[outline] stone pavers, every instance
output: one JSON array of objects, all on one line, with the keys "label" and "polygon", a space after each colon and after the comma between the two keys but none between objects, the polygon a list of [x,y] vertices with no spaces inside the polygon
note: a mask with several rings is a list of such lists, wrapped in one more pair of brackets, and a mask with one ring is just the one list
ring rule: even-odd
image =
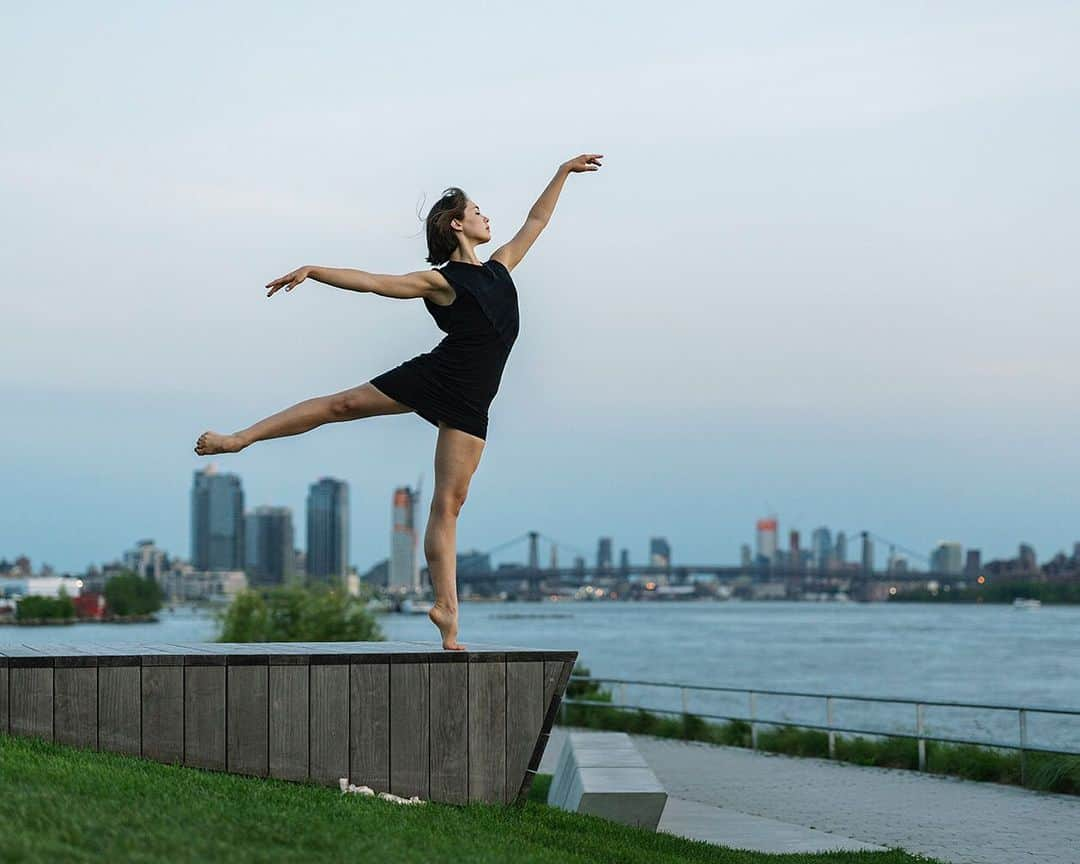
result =
[{"label": "stone pavers", "polygon": [[[746,749],[634,736],[634,743],[672,797],[706,807],[675,806],[670,817],[682,835],[759,851],[810,851],[819,847],[778,848],[776,844],[851,839],[874,845],[892,847],[960,864],[1080,864],[1080,798],[897,769],[872,768],[825,760],[754,752]],[[549,757],[562,747],[555,730],[540,771],[553,771]],[[817,832],[809,837],[788,831],[799,827]],[[730,842],[724,839],[725,819],[732,834]],[[761,820],[738,820],[736,813]],[[659,830],[669,829],[662,818]]]}]

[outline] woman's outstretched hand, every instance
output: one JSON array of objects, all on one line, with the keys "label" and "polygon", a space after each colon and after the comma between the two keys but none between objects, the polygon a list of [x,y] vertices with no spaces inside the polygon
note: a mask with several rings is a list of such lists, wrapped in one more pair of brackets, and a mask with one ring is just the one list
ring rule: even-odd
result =
[{"label": "woman's outstretched hand", "polygon": [[595,171],[601,167],[599,160],[603,158],[602,154],[583,154],[568,161],[562,164],[570,173],[577,173]]},{"label": "woman's outstretched hand", "polygon": [[303,266],[265,285],[269,290],[266,297],[270,296],[283,286],[287,292],[309,277],[313,268],[309,266]]}]

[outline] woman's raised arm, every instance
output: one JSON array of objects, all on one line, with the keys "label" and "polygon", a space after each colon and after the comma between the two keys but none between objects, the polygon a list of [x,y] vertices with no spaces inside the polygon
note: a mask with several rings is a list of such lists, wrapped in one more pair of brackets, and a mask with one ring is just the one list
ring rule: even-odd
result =
[{"label": "woman's raised arm", "polygon": [[497,249],[491,257],[503,264],[508,270],[512,270],[521,260],[550,220],[565,181],[570,173],[580,173],[600,170],[602,154],[583,154],[560,165],[555,175],[541,194],[530,210],[524,224],[510,241]]},{"label": "woman's raised arm", "polygon": [[402,275],[377,274],[350,268],[336,268],[317,266],[303,266],[265,285],[268,289],[267,298],[283,287],[289,291],[308,278],[336,287],[359,292],[369,292],[396,299],[412,299],[430,296],[442,286],[432,270],[417,271]]}]

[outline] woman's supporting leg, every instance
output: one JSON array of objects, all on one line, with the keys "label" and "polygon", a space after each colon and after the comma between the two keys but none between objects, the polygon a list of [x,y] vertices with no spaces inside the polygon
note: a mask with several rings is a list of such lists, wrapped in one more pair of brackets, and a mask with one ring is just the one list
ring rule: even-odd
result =
[{"label": "woman's supporting leg", "polygon": [[440,423],[435,456],[435,486],[424,541],[424,549],[435,597],[435,602],[429,616],[440,632],[444,649],[463,650],[464,646],[457,644],[458,621],[458,605],[456,575],[456,529],[457,519],[466,498],[470,481],[478,465],[485,443],[484,439]]},{"label": "woman's supporting leg", "polygon": [[231,435],[220,434],[210,431],[204,432],[197,441],[194,451],[199,455],[209,455],[228,452],[237,452],[257,441],[300,434],[324,424],[380,415],[406,413],[413,409],[385,395],[368,381],[359,386],[329,395],[304,400]]}]

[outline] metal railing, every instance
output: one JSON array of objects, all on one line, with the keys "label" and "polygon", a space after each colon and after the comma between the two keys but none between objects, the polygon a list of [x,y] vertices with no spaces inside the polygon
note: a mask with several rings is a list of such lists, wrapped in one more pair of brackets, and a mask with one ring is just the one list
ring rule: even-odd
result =
[{"label": "metal railing", "polygon": [[[925,699],[893,698],[833,693],[821,693],[705,685],[572,675],[570,681],[619,685],[619,702],[563,698],[562,705],[578,705],[613,708],[623,710],[640,710],[659,714],[694,717],[709,720],[740,721],[750,724],[752,749],[757,749],[759,725],[784,726],[828,732],[828,758],[836,758],[836,733],[844,733],[915,739],[918,743],[918,770],[926,771],[926,741],[1019,750],[1020,756],[1021,784],[1027,781],[1027,753],[1034,752],[1073,755],[1080,755],[1080,750],[1066,746],[1048,747],[1032,743],[1028,735],[1028,716],[1034,714],[1080,717],[1080,709],[1066,709],[1034,705],[1020,706],[995,703],[974,703]],[[926,729],[925,712],[926,707],[942,707],[1017,712],[1018,738],[1013,742],[994,741],[929,734]],[[911,705],[915,706],[915,733],[841,726],[834,724],[834,705],[835,701]],[[785,719],[759,716],[756,702],[759,695],[821,699],[825,701],[826,721],[825,725]],[[688,710],[689,692],[745,694],[748,698],[748,717],[734,713],[714,714]],[[681,709],[626,704],[626,685],[679,690]]]}]

